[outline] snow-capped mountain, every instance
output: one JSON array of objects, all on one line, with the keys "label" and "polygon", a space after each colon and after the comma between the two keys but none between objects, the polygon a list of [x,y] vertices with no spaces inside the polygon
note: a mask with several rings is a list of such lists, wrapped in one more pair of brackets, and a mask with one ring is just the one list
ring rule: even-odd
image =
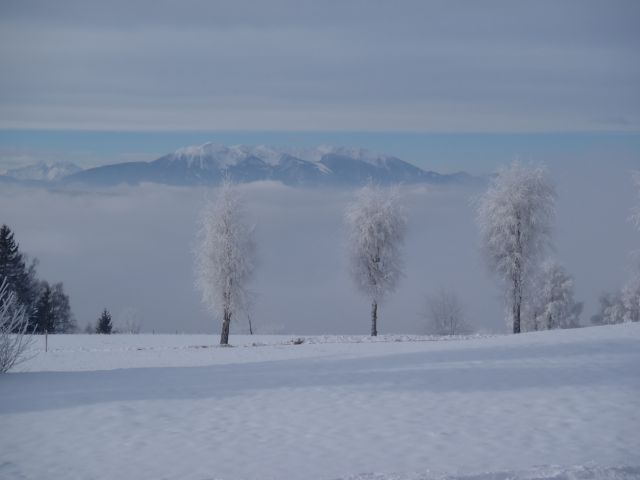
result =
[{"label": "snow-capped mountain", "polygon": [[82,168],[70,162],[61,162],[50,164],[42,162],[18,168],[8,170],[4,175],[17,180],[26,181],[33,181],[56,182],[67,176],[80,172]]},{"label": "snow-capped mountain", "polygon": [[377,154],[364,149],[323,146],[310,149],[236,145],[228,146],[212,143],[185,147],[151,162],[133,162],[110,165],[89,169],[64,178],[65,183],[82,183],[106,186],[123,183],[132,184],[147,182],[175,185],[206,185],[219,183],[226,176],[238,182],[249,182],[263,180],[279,181],[287,185],[302,186],[341,185],[361,185],[370,179],[382,183],[469,183],[478,180],[464,172],[446,175],[425,171],[396,157]]}]

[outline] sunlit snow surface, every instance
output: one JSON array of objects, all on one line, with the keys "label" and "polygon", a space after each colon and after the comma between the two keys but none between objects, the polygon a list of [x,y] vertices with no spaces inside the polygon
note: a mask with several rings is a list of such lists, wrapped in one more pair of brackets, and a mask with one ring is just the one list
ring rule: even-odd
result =
[{"label": "sunlit snow surface", "polygon": [[537,479],[640,479],[640,324],[519,335],[437,340],[416,336],[354,337],[231,336],[232,348],[218,348],[216,336],[176,335],[49,336],[49,352],[42,351],[44,339],[39,337],[32,350],[38,354],[15,372],[0,377],[0,478],[97,479],[342,479],[361,480],[474,479],[478,480]]}]

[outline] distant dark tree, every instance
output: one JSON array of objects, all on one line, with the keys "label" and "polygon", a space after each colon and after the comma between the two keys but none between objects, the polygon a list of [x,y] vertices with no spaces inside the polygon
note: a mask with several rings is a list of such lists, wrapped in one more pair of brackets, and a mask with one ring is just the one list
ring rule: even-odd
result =
[{"label": "distant dark tree", "polygon": [[84,333],[87,334],[92,334],[96,333],[96,329],[93,324],[92,322],[88,322],[86,326],[85,325]]},{"label": "distant dark tree", "polygon": [[20,252],[18,243],[14,240],[14,235],[10,228],[6,225],[0,226],[0,278],[5,278],[7,291],[15,293],[16,305],[22,305],[25,309],[25,314],[31,323],[33,323],[33,315],[35,311],[35,304],[37,300],[39,290],[35,273],[36,261],[28,262],[28,258]]},{"label": "distant dark tree", "polygon": [[58,282],[51,287],[51,300],[54,319],[54,333],[74,333],[77,329],[77,325],[74,317],[71,311],[69,300],[69,296],[64,292],[64,288],[62,282]]},{"label": "distant dark tree", "polygon": [[55,325],[55,320],[53,308],[51,288],[47,282],[41,282],[41,291],[35,306],[35,311],[32,319],[33,323],[34,333],[54,333]]},{"label": "distant dark tree", "polygon": [[35,305],[32,325],[35,333],[71,333],[76,330],[76,324],[70,308],[68,296],[64,293],[63,284],[59,282],[51,286],[46,281],[39,282],[40,287],[39,295]]},{"label": "distant dark tree", "polygon": [[96,333],[101,334],[111,334],[112,330],[112,320],[111,315],[105,307],[101,315],[98,319],[96,329]]}]

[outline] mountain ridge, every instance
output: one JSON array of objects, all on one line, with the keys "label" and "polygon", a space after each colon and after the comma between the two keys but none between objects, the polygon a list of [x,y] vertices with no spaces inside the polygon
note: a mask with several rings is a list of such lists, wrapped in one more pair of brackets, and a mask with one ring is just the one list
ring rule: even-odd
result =
[{"label": "mountain ridge", "polygon": [[[438,184],[475,184],[483,180],[463,172],[444,174],[424,170],[395,156],[375,153],[364,148],[339,147],[323,145],[315,148],[307,148],[235,145],[230,146],[210,142],[199,145],[185,146],[151,161],[126,162],[100,166],[78,171],[51,181],[63,185],[82,185],[106,187],[122,184],[135,185],[143,183],[154,183],[181,186],[217,185],[225,178],[241,183],[268,180],[299,187],[332,186],[356,186],[372,181],[382,184],[402,183],[411,184],[421,183]],[[41,181],[45,182],[46,178],[34,178]]]}]

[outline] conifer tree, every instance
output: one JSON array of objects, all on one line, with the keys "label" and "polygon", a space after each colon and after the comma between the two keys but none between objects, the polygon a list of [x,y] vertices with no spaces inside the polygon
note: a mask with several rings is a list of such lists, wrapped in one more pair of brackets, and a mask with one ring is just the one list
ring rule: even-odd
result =
[{"label": "conifer tree", "polygon": [[16,298],[16,305],[23,305],[26,309],[26,314],[30,319],[30,323],[32,323],[35,310],[35,304],[38,294],[38,287],[35,275],[36,262],[34,261],[28,265],[28,259],[19,250],[19,246],[14,237],[14,234],[8,226],[3,224],[0,228],[0,279],[5,279],[8,291],[14,293]]},{"label": "conifer tree", "polygon": [[112,330],[111,315],[105,307],[101,315],[98,319],[96,329],[96,333],[101,334],[111,334]]},{"label": "conifer tree", "polygon": [[52,292],[48,282],[42,282],[42,289],[36,305],[33,318],[34,330],[35,333],[55,333],[55,319],[52,298]]}]

